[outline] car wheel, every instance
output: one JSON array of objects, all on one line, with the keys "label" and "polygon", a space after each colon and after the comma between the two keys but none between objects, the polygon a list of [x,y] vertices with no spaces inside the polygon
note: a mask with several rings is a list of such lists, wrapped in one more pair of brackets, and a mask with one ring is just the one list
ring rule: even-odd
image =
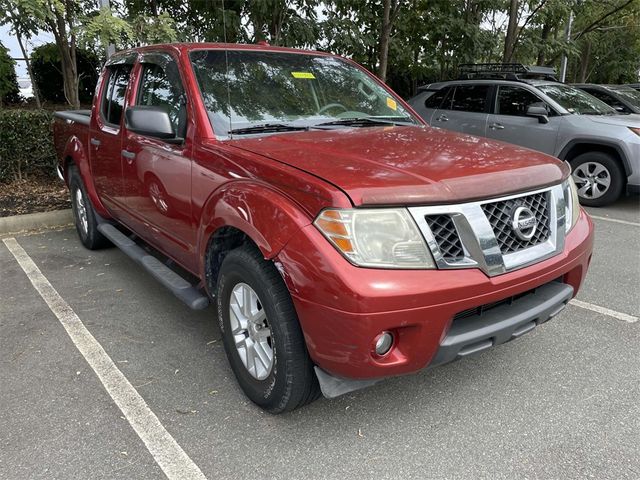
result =
[{"label": "car wheel", "polygon": [[74,221],[77,232],[82,244],[88,249],[93,250],[108,246],[110,243],[100,232],[97,228],[97,217],[87,194],[78,170],[76,166],[72,165],[69,169],[69,184]]},{"label": "car wheel", "polygon": [[584,205],[598,207],[607,205],[618,199],[623,191],[624,183],[624,173],[619,163],[609,154],[602,152],[589,152],[578,156],[571,161],[572,175],[577,187],[580,203]]},{"label": "car wheel", "polygon": [[255,247],[248,245],[231,251],[225,258],[221,266],[217,288],[217,309],[225,350],[232,369],[242,389],[249,399],[271,413],[279,413],[295,409],[318,398],[320,392],[296,313],[287,288],[272,262],[266,261]]}]

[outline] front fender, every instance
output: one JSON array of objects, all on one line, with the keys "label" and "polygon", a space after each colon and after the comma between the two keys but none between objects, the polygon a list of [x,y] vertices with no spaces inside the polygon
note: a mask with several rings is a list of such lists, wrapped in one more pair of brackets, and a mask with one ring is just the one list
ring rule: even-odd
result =
[{"label": "front fender", "polygon": [[202,274],[204,279],[204,260],[210,237],[221,227],[233,227],[245,233],[258,247],[266,259],[274,258],[293,235],[301,228],[310,224],[312,220],[292,199],[267,184],[251,180],[239,180],[221,187],[210,196],[203,207],[198,232],[198,249]]},{"label": "front fender", "polygon": [[68,170],[69,163],[73,162],[78,169],[83,183],[93,206],[99,215],[105,218],[112,218],[100,200],[96,190],[91,173],[88,155],[82,142],[76,135],[70,136],[65,145],[62,156],[62,169],[66,184],[69,185]]}]

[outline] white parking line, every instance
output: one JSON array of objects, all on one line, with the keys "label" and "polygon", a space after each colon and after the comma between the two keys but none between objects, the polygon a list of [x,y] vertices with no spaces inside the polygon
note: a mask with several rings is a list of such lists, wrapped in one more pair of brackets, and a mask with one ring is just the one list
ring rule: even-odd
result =
[{"label": "white parking line", "polygon": [[589,310],[612,317],[629,323],[634,323],[638,321],[638,317],[633,316],[625,313],[615,311],[610,309],[586,302],[581,301],[576,299],[572,299],[569,303],[575,306]]},{"label": "white parking line", "polygon": [[145,445],[168,479],[206,479],[203,473],[167,431],[140,395],[117,367],[101,346],[86,328],[78,316],[58,293],[21,246],[14,238],[9,238],[2,240],[15,258],[35,288],[64,327],[72,341],[101,381],[106,390]]},{"label": "white parking line", "polygon": [[635,226],[640,226],[640,223],[624,220],[612,218],[590,215],[592,219],[606,221],[628,225]]}]

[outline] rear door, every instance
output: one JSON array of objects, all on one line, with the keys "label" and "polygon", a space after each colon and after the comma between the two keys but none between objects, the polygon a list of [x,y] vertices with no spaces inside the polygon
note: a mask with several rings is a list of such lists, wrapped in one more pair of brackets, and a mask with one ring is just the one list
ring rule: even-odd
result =
[{"label": "rear door", "polygon": [[448,94],[442,103],[439,109],[435,111],[432,117],[432,125],[459,132],[479,136],[485,135],[491,86],[487,84],[465,84],[452,87],[452,93]]},{"label": "rear door", "polygon": [[89,143],[92,176],[94,180],[97,192],[104,205],[114,213],[121,211],[125,206],[122,180],[121,143],[121,131],[123,120],[123,112],[126,94],[133,65],[133,58],[130,62],[108,65],[103,74],[104,79],[99,94],[101,99],[98,111],[94,112]]},{"label": "rear door", "polygon": [[[487,124],[486,135],[491,138],[519,145],[553,155],[555,150],[561,118],[539,97],[527,89],[516,85],[498,85],[495,102],[495,113],[489,115]],[[532,105],[545,106],[549,112],[548,123],[541,123],[537,118],[526,115],[527,108]]]},{"label": "rear door", "polygon": [[168,112],[177,138],[164,140],[131,132],[125,128],[122,148],[123,172],[127,209],[132,222],[149,237],[150,241],[184,265],[190,264],[195,243],[195,228],[192,223],[191,206],[191,161],[192,141],[189,137],[188,124],[189,118],[187,98],[176,60],[169,53],[158,52],[142,54],[136,73],[137,85],[130,99],[132,105],[163,107]]}]

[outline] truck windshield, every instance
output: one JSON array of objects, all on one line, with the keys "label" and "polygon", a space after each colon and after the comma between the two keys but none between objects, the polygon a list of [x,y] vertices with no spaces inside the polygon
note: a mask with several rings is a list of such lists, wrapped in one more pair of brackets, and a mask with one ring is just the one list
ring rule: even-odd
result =
[{"label": "truck windshield", "polygon": [[230,50],[199,50],[191,53],[191,60],[208,114],[217,135],[222,136],[302,130],[310,128],[344,128],[348,126],[363,126],[388,123],[418,125],[418,121],[401,105],[399,99],[380,85],[367,73],[348,62],[335,57],[309,54]]},{"label": "truck windshield", "polygon": [[617,111],[600,100],[593,96],[576,88],[560,84],[548,84],[537,87],[540,90],[563,107],[572,114],[587,115],[616,115]]}]

